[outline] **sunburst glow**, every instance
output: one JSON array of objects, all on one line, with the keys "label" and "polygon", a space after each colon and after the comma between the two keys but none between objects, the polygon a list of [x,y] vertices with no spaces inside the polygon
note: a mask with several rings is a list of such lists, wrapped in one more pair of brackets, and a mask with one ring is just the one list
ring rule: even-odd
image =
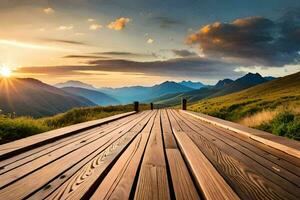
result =
[{"label": "sunburst glow", "polygon": [[10,77],[12,72],[10,68],[5,66],[4,66],[0,68],[0,75],[7,78]]}]

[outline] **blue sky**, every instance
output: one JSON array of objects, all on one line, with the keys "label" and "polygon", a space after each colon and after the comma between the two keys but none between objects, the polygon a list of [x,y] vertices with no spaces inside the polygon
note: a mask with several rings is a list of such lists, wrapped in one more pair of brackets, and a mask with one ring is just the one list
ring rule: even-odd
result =
[{"label": "blue sky", "polygon": [[300,40],[300,8],[300,0],[188,0],[183,1],[171,0],[63,0],[0,0],[0,51],[0,64],[10,67],[14,72],[15,76],[34,77],[51,84],[72,79],[80,80],[99,86],[149,85],[168,80],[182,80],[186,79],[197,80],[211,84],[222,78],[235,78],[249,72],[259,72],[264,75],[283,76],[300,70],[299,62]]}]

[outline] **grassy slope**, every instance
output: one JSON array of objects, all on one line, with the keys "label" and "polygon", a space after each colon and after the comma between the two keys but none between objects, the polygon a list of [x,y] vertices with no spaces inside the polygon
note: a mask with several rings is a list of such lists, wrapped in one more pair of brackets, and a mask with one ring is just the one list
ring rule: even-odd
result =
[{"label": "grassy slope", "polygon": [[[32,135],[51,130],[74,124],[92,120],[99,119],[118,114],[134,110],[132,105],[121,105],[119,106],[96,107],[80,108],[76,108],[64,113],[60,114],[50,117],[35,119],[28,117],[19,117],[15,118],[11,116],[0,115],[0,144],[6,143],[15,140],[20,139]],[[149,109],[149,105],[140,105],[140,109],[143,110]]]},{"label": "grassy slope", "polygon": [[[268,124],[261,124],[258,128],[272,132],[279,135],[286,135],[283,132],[272,126],[276,119],[279,126],[286,126],[291,121],[295,122],[297,124],[300,119],[297,114],[293,113],[293,108],[300,108],[300,72],[281,78],[235,93],[228,95],[200,101],[189,106],[188,109],[191,110],[204,113],[231,121],[238,121],[243,118],[265,110],[274,110],[280,107],[286,107],[290,109],[281,112],[273,121]],[[285,123],[280,124],[277,118],[279,118],[283,114],[281,121]],[[295,131],[299,131],[294,123],[290,125],[294,127]],[[294,117],[288,117],[289,114],[294,115]],[[293,138],[295,136],[288,136]],[[285,120],[290,120],[290,121],[283,121]]]}]

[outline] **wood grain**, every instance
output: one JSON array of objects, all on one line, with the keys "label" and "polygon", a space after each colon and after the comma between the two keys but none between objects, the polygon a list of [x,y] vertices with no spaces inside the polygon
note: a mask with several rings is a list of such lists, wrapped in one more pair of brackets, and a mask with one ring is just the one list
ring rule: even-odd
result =
[{"label": "wood grain", "polygon": [[[252,138],[204,121],[173,109],[163,109],[161,110],[145,111],[111,120],[115,118],[102,119],[103,124],[90,127],[94,122],[87,123],[77,131],[60,135],[47,134],[36,138],[28,146],[12,147],[13,154],[9,153],[4,156],[0,162],[0,199],[14,200],[19,199],[29,199],[33,200],[48,199],[158,199],[244,199],[248,200],[287,199],[295,200],[300,199],[300,159],[270,146],[252,139]],[[64,129],[71,131],[75,126]],[[0,146],[3,151],[10,151]],[[20,144],[25,142],[15,142]]]},{"label": "wood grain", "polygon": [[193,116],[205,121],[224,128],[234,131],[237,133],[242,134],[262,143],[287,153],[295,157],[300,159],[300,146],[299,142],[282,137],[271,134],[260,130],[254,129],[235,123],[227,121],[200,113],[198,113],[187,111],[180,111]]},{"label": "wood grain", "polygon": [[109,199],[113,200],[124,199],[129,199],[130,194],[133,186],[134,180],[138,171],[138,168],[141,162],[141,159],[144,153],[150,134],[154,121],[155,116],[153,116],[143,130],[135,140],[124,153],[120,159],[116,163],[104,179],[91,198],[91,200],[95,200],[102,199],[104,200]]},{"label": "wood grain", "polygon": [[127,112],[129,113],[124,113],[116,115],[102,119],[86,122],[58,129],[40,134],[35,135],[22,139],[12,142],[6,144],[0,145],[0,160],[3,160],[20,153],[41,145],[49,143],[61,138],[66,137],[84,130],[110,122],[136,113],[137,112]]},{"label": "wood grain", "polygon": [[148,199],[150,200],[155,199],[159,200],[170,199],[170,195],[168,183],[167,173],[163,147],[160,119],[160,110],[159,113],[156,117],[154,124],[145,153],[142,163],[137,186],[135,193],[134,199],[142,199],[144,200]]},{"label": "wood grain", "polygon": [[245,157],[245,155],[241,154],[229,147],[220,140],[210,136],[211,135],[199,129],[196,131],[187,126],[186,118],[181,116],[177,113],[173,112],[176,116],[177,121],[184,132],[188,134],[193,141],[205,155],[224,178],[239,196],[243,199],[297,199],[298,194],[298,190],[293,191],[291,194],[282,188],[281,182],[276,184],[268,179],[269,177],[265,178],[264,175],[259,172],[259,168],[262,168],[254,162]]},{"label": "wood grain", "polygon": [[162,131],[164,142],[165,147],[166,149],[173,148],[177,149],[178,148],[174,137],[172,131],[171,125],[167,114],[166,110],[162,110],[161,113]]},{"label": "wood grain", "polygon": [[[102,128],[100,127],[94,128],[88,131],[84,131],[82,135],[78,137],[72,138],[63,142],[58,143],[58,145],[55,145],[43,150],[30,155],[22,159],[17,160],[7,165],[1,163],[2,170],[0,170],[0,175],[2,175],[6,181],[9,181],[10,177],[20,177],[33,171],[40,167],[41,167],[52,161],[65,155],[88,144],[93,141],[100,139],[118,128],[125,125],[130,122],[133,118],[138,116],[131,116],[126,120],[121,120],[116,124],[112,124],[108,126]],[[15,170],[11,172],[7,172],[13,170],[11,169]]]},{"label": "wood grain", "polygon": [[188,169],[183,159],[179,150],[177,149],[166,149],[166,153],[170,169],[171,176],[175,194],[176,199],[179,200],[185,200],[187,199],[192,200],[196,200],[200,199],[195,186],[188,171]]},{"label": "wood grain", "polygon": [[[84,147],[77,150],[47,165],[47,167],[44,167],[19,180],[13,184],[1,189],[0,194],[0,199],[6,198],[7,199],[17,199],[24,198],[28,195],[33,191],[37,190],[37,189],[45,187],[47,183],[55,177],[59,177],[67,169],[71,167],[77,163],[83,158],[87,157],[92,154],[96,152],[96,155],[119,138],[125,134],[129,130],[136,125],[137,121],[142,120],[138,118],[139,119],[134,120],[128,125],[123,127],[123,130],[120,134],[120,131],[116,131],[110,135],[106,135],[101,140],[97,140]],[[22,190],[18,189],[22,187]],[[29,181],[34,180],[36,181]]]},{"label": "wood grain", "polygon": [[[189,116],[187,116],[186,120],[187,120],[192,124],[211,136],[218,139],[228,145],[245,155],[247,156],[255,162],[259,163],[261,165],[271,171],[277,179],[274,178],[275,181],[284,183],[288,181],[292,184],[298,186],[296,187],[300,187],[300,177],[286,169],[275,163],[266,159],[262,156],[262,151],[257,154],[257,150],[253,151],[249,149],[244,146],[245,144],[230,135],[225,133],[221,131],[216,130],[214,127],[209,127],[205,126],[197,120],[194,119]],[[295,173],[300,173],[299,169],[295,169]],[[271,174],[265,171],[262,173],[269,175]],[[291,186],[287,185],[288,188],[294,189],[296,189]],[[249,147],[247,144],[246,146]]]},{"label": "wood grain", "polygon": [[190,167],[206,199],[210,200],[214,200],[216,199],[221,200],[225,199],[230,200],[239,199],[239,198],[214,167],[205,156],[198,148],[188,136],[183,132],[174,131],[174,134],[182,151],[185,156]]}]

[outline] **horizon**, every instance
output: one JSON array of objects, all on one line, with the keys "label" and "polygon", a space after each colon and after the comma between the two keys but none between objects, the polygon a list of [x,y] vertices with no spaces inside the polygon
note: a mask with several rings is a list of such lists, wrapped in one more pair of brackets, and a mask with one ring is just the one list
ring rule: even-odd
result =
[{"label": "horizon", "polygon": [[[29,0],[12,2],[8,0],[0,1],[0,18],[5,19],[0,22],[2,27],[0,31],[0,48],[3,52],[0,56],[0,68],[11,71],[11,76],[35,78],[51,85],[71,80],[75,80],[91,84],[97,87],[105,87],[150,86],[170,80],[178,82],[184,80],[199,81],[207,85],[212,85],[225,78],[235,79],[250,72],[259,73],[263,76],[272,76],[277,77],[292,74],[300,70],[300,40],[298,36],[300,24],[300,3],[292,0],[275,0],[272,4],[255,0],[239,2],[231,0],[226,3],[220,3],[204,0],[183,2],[169,0],[163,3],[156,0],[151,2],[134,0],[116,1],[103,1],[93,0],[81,1],[65,0],[39,1]],[[232,12],[232,8],[238,8],[236,12]]]},{"label": "horizon", "polygon": [[[94,87],[96,89],[102,89],[107,88],[116,89],[129,87],[152,87],[158,85],[160,85],[167,82],[171,82],[178,83],[178,84],[184,82],[199,83],[204,85],[205,86],[212,86],[216,85],[219,81],[227,80],[229,79],[234,81],[247,75],[248,74],[258,74],[264,78],[267,77],[272,77],[276,79],[282,77],[267,76],[263,76],[259,73],[257,72],[251,73],[253,72],[248,72],[248,73],[234,79],[228,78],[224,78],[216,81],[215,83],[211,84],[206,84],[200,80],[192,81],[194,80],[188,80],[188,79],[176,81],[174,80],[168,80],[151,84],[147,85],[141,85],[143,84],[137,85],[131,85],[115,87],[112,87],[108,85],[107,86],[99,87],[96,86],[87,82],[76,80],[67,80],[63,82],[59,82],[54,84],[49,84],[50,85],[56,87],[58,87],[55,85],[63,84],[71,82],[77,82],[81,84],[85,84],[88,86]],[[9,77],[1,77],[0,75],[0,79],[9,79],[14,78],[19,79],[34,79],[42,82],[46,84],[48,84],[49,83],[44,82],[41,80],[31,77],[17,77],[13,76]],[[72,87],[76,88],[76,86],[64,86],[67,87]],[[290,74],[289,74],[285,76],[292,75]],[[77,86],[79,87],[77,88],[83,88],[81,87]]]}]

